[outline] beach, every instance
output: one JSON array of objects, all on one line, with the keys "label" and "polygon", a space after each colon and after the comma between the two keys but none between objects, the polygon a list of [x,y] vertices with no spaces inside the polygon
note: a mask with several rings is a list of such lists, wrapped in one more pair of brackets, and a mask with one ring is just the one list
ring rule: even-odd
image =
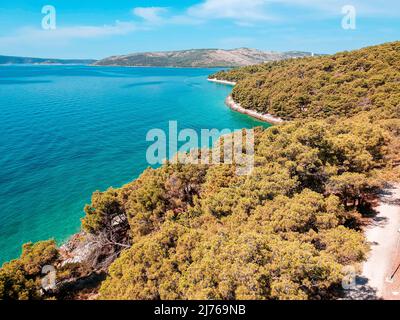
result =
[{"label": "beach", "polygon": [[[270,114],[266,114],[260,113],[256,111],[247,109],[242,107],[241,106],[240,104],[234,101],[233,97],[230,95],[226,98],[225,103],[230,109],[243,114],[248,115],[259,120],[272,124],[280,124],[284,122],[284,120],[278,117],[274,116]],[[213,78],[209,78],[208,81],[223,84],[232,86],[236,85],[236,82],[215,79]]]},{"label": "beach", "polygon": [[208,81],[217,83],[233,86],[237,85],[236,84],[236,82],[229,81],[216,79],[214,78],[208,78]]},{"label": "beach", "polygon": [[259,120],[264,121],[271,124],[280,124],[284,122],[282,119],[269,114],[263,114],[253,110],[246,109],[240,106],[240,104],[235,102],[230,94],[226,99],[225,103],[229,108],[233,110],[250,116]]}]

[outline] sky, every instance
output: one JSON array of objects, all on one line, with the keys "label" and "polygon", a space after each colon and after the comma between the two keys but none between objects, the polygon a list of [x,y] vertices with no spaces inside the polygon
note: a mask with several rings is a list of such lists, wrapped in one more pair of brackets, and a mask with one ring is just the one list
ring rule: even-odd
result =
[{"label": "sky", "polygon": [[[295,50],[319,53],[334,53],[339,51],[350,50],[391,41],[400,40],[400,1],[396,0],[174,0],[24,0],[0,0],[0,55],[10,55],[53,58],[90,58],[99,59],[107,56],[149,51],[159,51],[204,48],[219,48],[226,49],[247,47],[270,51],[290,51]],[[46,6],[52,6],[56,15],[49,17],[51,11],[41,10]]]}]

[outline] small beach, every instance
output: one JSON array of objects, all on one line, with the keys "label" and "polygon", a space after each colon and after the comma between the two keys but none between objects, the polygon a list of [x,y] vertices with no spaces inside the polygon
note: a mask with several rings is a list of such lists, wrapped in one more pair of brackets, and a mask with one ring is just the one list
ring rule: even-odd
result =
[{"label": "small beach", "polygon": [[[226,98],[225,103],[230,109],[243,114],[250,116],[254,118],[270,124],[280,124],[284,122],[284,120],[278,117],[274,116],[270,114],[263,114],[256,111],[247,109],[242,107],[239,103],[235,102],[232,96],[230,95]],[[235,86],[236,82],[215,79],[213,78],[209,78],[208,81],[227,85],[231,86]]]},{"label": "small beach", "polygon": [[272,124],[280,124],[284,122],[284,120],[269,114],[263,114],[253,110],[246,109],[240,106],[240,104],[235,102],[230,94],[226,99],[225,102],[227,106],[231,109],[240,113],[245,114],[262,121]]},{"label": "small beach", "polygon": [[236,82],[229,81],[216,79],[214,78],[208,78],[208,81],[212,82],[217,83],[233,86],[237,85],[236,84]]}]

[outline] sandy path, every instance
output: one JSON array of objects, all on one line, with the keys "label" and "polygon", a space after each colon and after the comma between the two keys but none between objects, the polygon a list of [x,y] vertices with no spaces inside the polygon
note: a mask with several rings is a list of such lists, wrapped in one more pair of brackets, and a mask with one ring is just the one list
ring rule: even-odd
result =
[{"label": "sandy path", "polygon": [[400,270],[395,276],[392,283],[387,281],[393,273],[399,263],[400,249],[400,233],[398,232],[400,228],[400,185],[396,185],[385,190],[384,194],[380,196],[379,206],[375,208],[377,215],[372,219],[372,223],[366,227],[365,232],[368,241],[371,245],[371,251],[367,260],[363,265],[362,277],[366,280],[365,284],[377,291],[376,292],[377,298],[392,299],[400,299],[398,292],[400,289]]}]

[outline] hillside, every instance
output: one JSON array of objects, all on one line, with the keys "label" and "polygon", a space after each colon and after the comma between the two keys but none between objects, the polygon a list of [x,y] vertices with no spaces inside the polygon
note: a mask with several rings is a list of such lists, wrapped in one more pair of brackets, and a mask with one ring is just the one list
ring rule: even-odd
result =
[{"label": "hillside", "polygon": [[[254,68],[216,74],[220,78],[237,75],[243,76],[234,90],[235,98],[247,106],[278,113],[294,120],[273,127],[255,129],[254,169],[249,175],[236,175],[237,164],[196,164],[167,162],[159,168],[145,170],[139,178],[120,188],[95,192],[82,220],[82,231],[60,248],[52,241],[24,245],[21,257],[4,265],[0,270],[0,299],[84,299],[88,298],[149,300],[172,299],[200,299],[223,300],[248,299],[272,300],[307,299],[335,299],[340,297],[342,280],[347,276],[346,267],[357,267],[368,255],[369,247],[361,228],[364,217],[370,216],[373,199],[386,181],[399,180],[400,120],[398,114],[399,100],[399,42],[321,58],[309,58],[268,64]],[[41,291],[41,267],[51,264],[57,268],[57,286],[51,290]],[[320,120],[311,119],[311,109]],[[201,156],[210,156],[209,151],[203,150]],[[301,98],[304,94],[308,92],[308,99]],[[365,104],[357,104],[360,98]]]},{"label": "hillside", "polygon": [[4,56],[0,55],[0,65],[15,64],[91,64],[95,62],[97,60],[89,59],[63,59],[41,58],[24,57],[12,56]]},{"label": "hillside", "polygon": [[325,118],[331,116],[351,116],[363,111],[379,110],[379,112],[387,112],[396,116],[400,116],[400,62],[400,42],[394,42],[350,52],[344,52],[329,56],[287,60],[220,72],[209,77],[238,82],[232,93],[234,100],[244,108],[274,115],[287,120],[302,118]]},{"label": "hillside", "polygon": [[[367,201],[380,185],[380,174],[389,167],[400,129],[399,120],[374,123],[364,117],[360,119],[341,119],[334,121],[295,122],[256,131],[255,142],[256,166],[249,176],[236,176],[235,165],[166,164],[157,169],[148,169],[136,180],[120,188],[94,193],[91,204],[85,207],[86,216],[82,221],[83,231],[60,249],[51,241],[25,245],[21,258],[6,264],[0,270],[0,299],[83,298],[82,293],[72,290],[74,282],[81,288],[86,278],[92,285],[83,294],[99,294],[102,299],[332,299],[344,276],[344,267],[362,262],[369,249],[360,230],[361,214],[369,206]],[[57,267],[57,289],[40,294],[41,267],[49,264]],[[107,278],[99,277],[99,288],[93,285],[93,277],[100,272],[107,274]]]},{"label": "hillside", "polygon": [[274,52],[266,52],[253,49],[243,48],[230,50],[214,49],[199,49],[178,51],[158,52],[137,53],[126,55],[114,56],[97,61],[94,65],[105,66],[109,65],[122,66],[144,66],[167,67],[227,67],[244,66],[261,63],[268,61],[274,61],[291,58],[310,56],[312,53],[294,51],[282,53]]}]

